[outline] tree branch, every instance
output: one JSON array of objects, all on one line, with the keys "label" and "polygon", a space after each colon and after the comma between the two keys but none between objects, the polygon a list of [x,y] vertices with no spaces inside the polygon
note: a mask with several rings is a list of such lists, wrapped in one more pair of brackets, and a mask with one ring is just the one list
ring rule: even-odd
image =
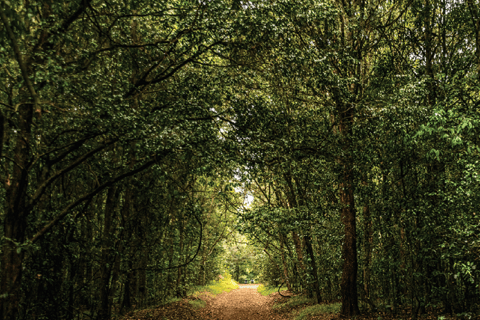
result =
[{"label": "tree branch", "polygon": [[4,25],[13,48],[15,55],[17,61],[21,70],[21,73],[27,87],[33,99],[34,107],[35,112],[40,112],[39,105],[39,99],[37,94],[34,89],[33,85],[28,76],[27,68],[16,39],[14,34],[9,24],[3,8],[3,6],[7,5],[3,3],[3,5],[0,9],[0,17]]},{"label": "tree branch", "polygon": [[[130,171],[120,175],[104,183],[98,187],[91,191],[83,195],[65,207],[62,212],[47,224],[32,237],[29,242],[33,243],[37,241],[47,233],[51,229],[63,219],[70,211],[72,209],[80,204],[85,201],[96,195],[108,187],[121,180],[128,177],[140,172],[148,168],[157,162],[157,155],[155,155],[152,160],[148,161],[136,169]],[[162,154],[163,157],[167,156],[172,150],[168,150]]]},{"label": "tree branch", "polygon": [[179,64],[171,71],[165,75],[154,79],[149,81],[145,80],[145,76],[139,81],[135,84],[133,88],[123,97],[127,98],[134,94],[138,87],[154,84],[158,83],[173,76],[177,71],[189,63],[192,62],[201,55],[216,45],[220,43],[221,42],[215,42],[207,47],[203,50],[200,50],[189,58],[185,60]]},{"label": "tree branch", "polygon": [[93,0],[83,0],[81,5],[80,6],[68,19],[64,21],[58,31],[59,33],[63,33],[67,31],[69,27],[74,21],[78,19],[78,18],[86,9],[90,4]]},{"label": "tree branch", "polygon": [[31,202],[27,205],[27,212],[31,210],[36,205],[48,186],[53,183],[56,179],[72,170],[76,167],[82,163],[87,159],[103,149],[108,146],[118,141],[118,138],[113,140],[109,141],[102,145],[94,149],[80,157],[75,161],[68,166],[58,171],[39,186],[33,197]]}]

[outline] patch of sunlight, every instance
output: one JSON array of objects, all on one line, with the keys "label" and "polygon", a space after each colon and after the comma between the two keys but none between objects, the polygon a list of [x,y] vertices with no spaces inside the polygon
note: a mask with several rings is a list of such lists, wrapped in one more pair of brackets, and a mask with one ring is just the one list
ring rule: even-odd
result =
[{"label": "patch of sunlight", "polygon": [[214,297],[218,294],[225,292],[229,292],[232,290],[239,288],[239,284],[234,280],[230,274],[226,274],[222,279],[212,281],[208,285],[204,286],[195,287],[192,296],[197,299],[198,297],[205,294],[210,297]]}]

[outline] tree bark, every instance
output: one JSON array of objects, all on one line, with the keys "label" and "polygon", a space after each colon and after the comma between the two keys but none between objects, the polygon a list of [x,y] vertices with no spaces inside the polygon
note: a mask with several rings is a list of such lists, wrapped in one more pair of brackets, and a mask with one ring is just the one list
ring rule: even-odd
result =
[{"label": "tree bark", "polygon": [[[178,221],[179,233],[180,233],[179,246],[179,256],[182,257],[184,253],[184,223],[183,212],[182,212]],[[178,298],[183,298],[184,296],[184,292],[182,287],[183,267],[178,267],[177,271],[176,292]],[[179,263],[183,260],[182,259],[178,259]]]},{"label": "tree bark", "polygon": [[343,258],[344,260],[342,273],[341,288],[342,303],[341,314],[347,317],[351,317],[359,314],[357,290],[357,268],[358,270],[356,239],[356,217],[354,197],[353,158],[351,154],[352,145],[351,144],[353,112],[353,106],[349,104],[339,104],[345,108],[340,108],[340,121],[339,132],[343,141],[343,147],[344,155],[340,162],[343,168],[340,187],[340,198],[342,206],[341,211],[341,219],[344,226],[345,237],[343,244]]},{"label": "tree bark", "polygon": [[308,287],[305,285],[306,277],[306,268],[304,263],[303,254],[303,249],[300,238],[299,238],[298,234],[294,231],[292,231],[292,236],[294,243],[295,249],[297,256],[297,260],[299,264],[300,268],[299,272],[300,270],[301,283],[304,284],[304,289]]},{"label": "tree bark", "polygon": [[292,290],[288,273],[288,268],[287,261],[285,255],[285,236],[284,237],[283,233],[279,232],[279,235],[281,254],[283,269],[284,276],[287,287],[287,288],[290,292]]},{"label": "tree bark", "polygon": [[315,257],[311,240],[311,236],[307,233],[304,237],[306,249],[308,254],[310,258],[310,266],[312,270],[312,274],[314,279],[314,284],[313,282],[316,298],[316,303],[318,304],[322,302],[322,297],[320,291],[319,285],[319,281]]}]

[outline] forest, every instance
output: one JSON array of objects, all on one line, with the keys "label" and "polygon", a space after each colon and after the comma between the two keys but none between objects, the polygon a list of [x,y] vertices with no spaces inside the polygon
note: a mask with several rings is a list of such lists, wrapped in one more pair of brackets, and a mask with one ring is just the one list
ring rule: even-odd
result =
[{"label": "forest", "polygon": [[117,319],[128,311],[187,296],[191,289],[229,274],[237,281],[253,280],[313,297],[317,303],[341,301],[340,314],[347,319],[372,310],[407,311],[413,320],[433,310],[446,314],[480,315],[480,2],[474,0],[0,0],[0,320],[48,319],[97,320]]}]

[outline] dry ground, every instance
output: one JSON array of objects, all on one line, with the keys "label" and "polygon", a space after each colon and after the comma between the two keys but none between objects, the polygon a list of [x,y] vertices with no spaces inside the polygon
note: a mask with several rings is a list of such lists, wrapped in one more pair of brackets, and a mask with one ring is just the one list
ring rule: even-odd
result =
[{"label": "dry ground", "polygon": [[207,306],[198,312],[204,320],[255,320],[259,319],[272,320],[284,320],[288,319],[270,309],[276,299],[274,295],[266,297],[257,292],[258,284],[248,284],[246,285],[240,285],[240,288],[227,293],[222,293],[215,298],[207,301]]}]

